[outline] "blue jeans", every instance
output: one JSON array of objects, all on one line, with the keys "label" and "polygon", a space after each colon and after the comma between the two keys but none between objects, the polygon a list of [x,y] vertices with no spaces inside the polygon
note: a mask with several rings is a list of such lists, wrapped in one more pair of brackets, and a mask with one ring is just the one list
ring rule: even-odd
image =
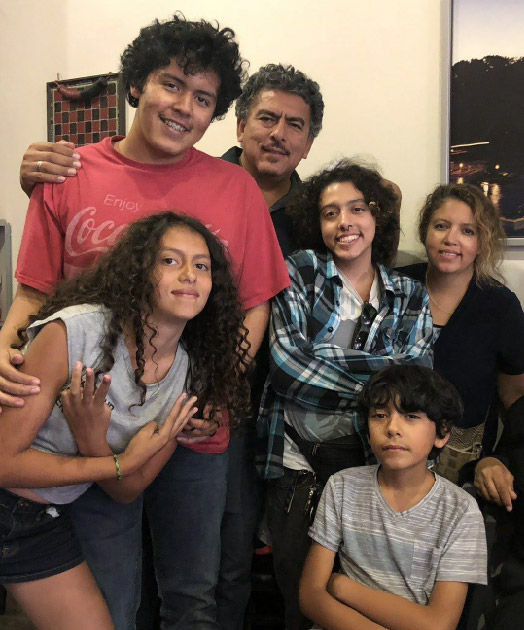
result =
[{"label": "blue jeans", "polygon": [[106,600],[116,630],[132,630],[135,626],[135,618],[140,596],[141,550],[142,496],[130,504],[118,503],[109,497],[100,487],[95,484],[69,506],[68,510],[87,562]]},{"label": "blue jeans", "polygon": [[154,562],[161,601],[161,630],[218,630],[215,595],[220,563],[220,527],[226,496],[228,453],[218,454],[197,453],[180,445],[155,480],[144,493],[145,507],[151,530],[154,553]]},{"label": "blue jeans", "polygon": [[245,420],[241,432],[232,434],[229,445],[229,454],[226,505],[221,527],[221,560],[219,580],[216,595],[220,630],[242,630],[244,626],[244,618],[251,592],[251,568],[255,535],[261,512],[263,495],[263,484],[256,474],[254,449],[255,441],[254,423]]}]

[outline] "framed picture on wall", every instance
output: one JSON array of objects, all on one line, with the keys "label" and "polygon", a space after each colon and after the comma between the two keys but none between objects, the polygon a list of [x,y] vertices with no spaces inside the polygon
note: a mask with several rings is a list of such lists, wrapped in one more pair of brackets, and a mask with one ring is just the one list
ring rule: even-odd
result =
[{"label": "framed picture on wall", "polygon": [[450,42],[447,86],[449,97],[447,117],[448,132],[446,141],[443,179],[453,182],[474,184],[480,186],[500,212],[509,245],[524,245],[524,38],[521,33],[524,22],[524,3],[512,0],[450,0],[448,18],[451,35]]},{"label": "framed picture on wall", "polygon": [[47,83],[47,94],[48,140],[52,142],[63,140],[73,142],[77,147],[99,141],[108,136],[125,135],[125,92],[121,75],[117,73],[110,73],[105,75],[97,75],[65,80],[59,80]]}]

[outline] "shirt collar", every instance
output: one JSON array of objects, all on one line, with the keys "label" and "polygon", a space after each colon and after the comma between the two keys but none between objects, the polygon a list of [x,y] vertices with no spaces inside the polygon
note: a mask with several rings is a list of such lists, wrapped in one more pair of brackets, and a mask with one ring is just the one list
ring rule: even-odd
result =
[{"label": "shirt collar", "polygon": [[[398,284],[393,282],[389,273],[384,265],[379,264],[375,267],[378,270],[381,286],[386,294],[387,293],[394,295],[403,295],[405,292]],[[331,252],[327,250],[326,261],[326,278],[332,279],[336,278],[337,282],[341,285],[342,283]]]},{"label": "shirt collar", "polygon": [[[291,183],[289,191],[272,205],[269,209],[272,212],[285,208],[289,205],[289,201],[298,193],[301,187],[301,181],[298,174],[295,170],[292,174],[290,179]],[[241,166],[240,158],[243,150],[239,147],[233,146],[225,153],[220,158],[236,165]]]},{"label": "shirt collar", "polygon": [[298,174],[295,170],[292,174],[290,179],[291,183],[289,191],[282,197],[273,204],[270,209],[270,213],[279,210],[288,206],[291,199],[297,195],[301,188],[302,184]]},{"label": "shirt collar", "polygon": [[332,253],[328,249],[326,257],[326,278],[330,279],[335,278],[341,283],[340,277],[337,269],[333,259]]}]

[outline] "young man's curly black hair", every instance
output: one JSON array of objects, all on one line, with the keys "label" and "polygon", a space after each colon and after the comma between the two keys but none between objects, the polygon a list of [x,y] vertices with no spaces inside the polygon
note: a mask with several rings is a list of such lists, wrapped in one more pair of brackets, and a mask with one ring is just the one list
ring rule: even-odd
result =
[{"label": "young man's curly black hair", "polygon": [[[35,315],[30,316],[29,323],[43,319],[66,307],[85,303],[102,305],[111,311],[111,316],[101,347],[102,355],[100,363],[95,369],[98,374],[110,370],[114,363],[114,352],[118,338],[125,331],[132,332],[137,349],[135,380],[141,391],[140,405],[145,401],[146,387],[142,380],[145,365],[144,348],[148,344],[155,348],[155,339],[158,334],[152,316],[156,303],[156,285],[155,271],[162,237],[171,227],[183,228],[201,235],[205,240],[211,259],[212,288],[206,304],[202,311],[186,323],[181,339],[189,355],[190,368],[186,385],[190,393],[198,397],[197,404],[201,409],[208,403],[214,408],[228,408],[234,426],[249,410],[249,389],[245,374],[248,363],[247,354],[249,347],[246,329],[243,325],[244,315],[239,302],[225,249],[221,243],[204,225],[194,218],[170,212],[163,212],[135,222],[128,227],[119,241],[89,269],[78,276],[61,284],[54,296],[50,297]],[[22,343],[27,339],[24,326],[18,333]]]},{"label": "young man's curly black hair", "polygon": [[288,210],[294,225],[294,238],[298,249],[312,249],[323,253],[327,249],[323,241],[320,226],[320,203],[321,195],[328,186],[334,183],[350,182],[362,193],[376,223],[375,234],[372,245],[372,263],[389,265],[397,245],[400,228],[398,212],[398,200],[394,192],[384,181],[381,175],[376,171],[359,165],[347,159],[341,159],[333,166],[322,170],[317,174],[304,181],[301,193],[293,201]]},{"label": "young man's curly black hair", "polygon": [[[358,399],[358,406],[363,418],[368,419],[371,409],[382,409],[391,404],[401,413],[423,412],[436,426],[436,436],[442,438],[448,434],[453,426],[459,422],[463,413],[463,403],[457,390],[451,383],[432,369],[421,366],[407,364],[390,366],[373,375],[363,388]],[[434,447],[430,454],[433,459],[441,449]]]},{"label": "young man's curly black hair", "polygon": [[210,71],[215,72],[221,80],[213,119],[219,118],[225,115],[232,103],[241,94],[241,85],[245,77],[244,62],[240,56],[238,45],[234,38],[235,34],[231,28],[221,28],[205,20],[195,21],[187,21],[181,13],[177,12],[171,20],[161,22],[157,20],[150,25],[141,29],[139,35],[124,51],[121,57],[121,70],[125,86],[127,99],[132,107],[138,107],[138,99],[131,95],[130,90],[132,86],[142,92],[148,78],[152,72],[165,67],[175,60],[187,75]]}]

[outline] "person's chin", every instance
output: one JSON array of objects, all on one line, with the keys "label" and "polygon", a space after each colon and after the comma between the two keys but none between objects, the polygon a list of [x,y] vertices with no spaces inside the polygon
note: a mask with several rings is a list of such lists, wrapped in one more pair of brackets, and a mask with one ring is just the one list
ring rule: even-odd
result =
[{"label": "person's chin", "polygon": [[285,165],[278,162],[263,160],[257,164],[257,168],[258,172],[264,175],[268,176],[281,177],[286,175],[286,170]]}]

